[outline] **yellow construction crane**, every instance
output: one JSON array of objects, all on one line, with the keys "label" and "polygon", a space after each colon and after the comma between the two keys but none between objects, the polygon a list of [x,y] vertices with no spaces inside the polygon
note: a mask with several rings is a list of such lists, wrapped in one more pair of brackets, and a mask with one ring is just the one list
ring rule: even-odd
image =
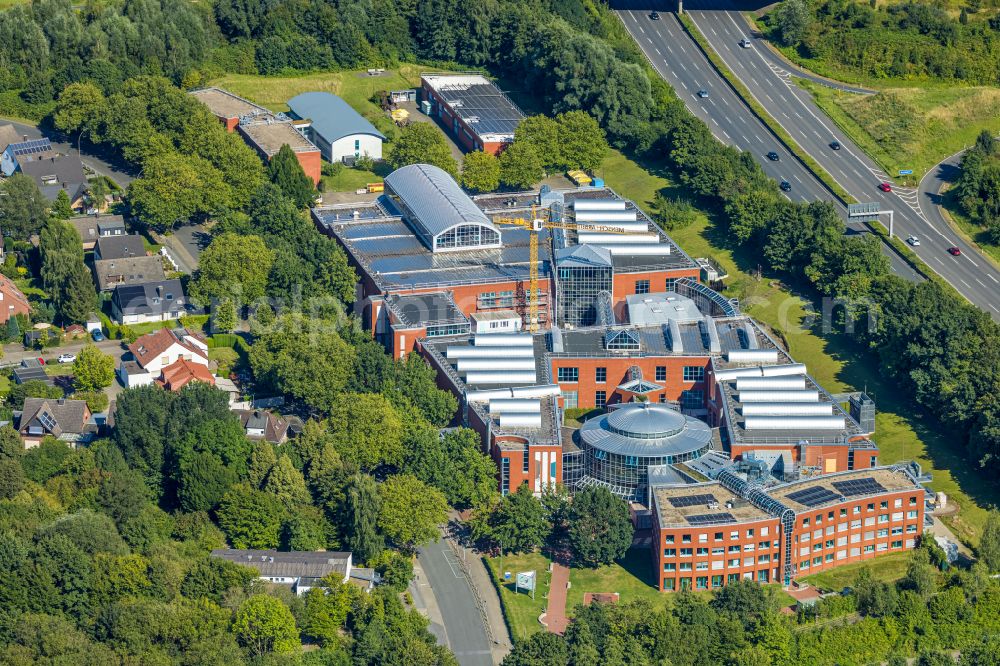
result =
[{"label": "yellow construction crane", "polygon": [[528,304],[529,308],[528,327],[529,331],[533,333],[539,331],[539,304],[538,289],[539,279],[538,270],[539,254],[538,250],[539,240],[539,232],[543,229],[560,229],[576,231],[581,230],[615,234],[626,234],[633,233],[620,228],[588,223],[578,225],[574,223],[555,222],[545,219],[549,214],[548,210],[543,210],[541,216],[535,205],[532,205],[530,218],[499,217],[494,219],[494,223],[499,224],[520,226],[529,230],[529,287]]}]

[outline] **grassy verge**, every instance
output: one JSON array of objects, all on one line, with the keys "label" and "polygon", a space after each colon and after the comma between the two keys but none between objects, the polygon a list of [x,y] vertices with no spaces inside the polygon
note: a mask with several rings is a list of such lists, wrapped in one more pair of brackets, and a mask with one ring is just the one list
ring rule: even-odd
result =
[{"label": "grassy verge", "polygon": [[957,229],[971,242],[975,244],[995,261],[1000,263],[1000,246],[992,243],[987,230],[983,226],[973,222],[963,213],[953,192],[949,190],[943,195],[943,207],[946,215]]},{"label": "grassy verge", "polygon": [[[504,613],[512,638],[516,641],[523,640],[545,629],[537,619],[546,610],[550,578],[548,568],[551,561],[539,553],[516,555],[506,555],[502,558],[484,558],[495,585],[499,591]],[[515,593],[513,578],[518,571],[537,571],[538,588],[535,592],[535,598],[524,592]],[[503,571],[509,571],[512,575],[511,582],[503,581]]]},{"label": "grassy verge", "polygon": [[370,171],[345,167],[340,169],[335,175],[326,175],[322,177],[322,191],[326,193],[341,192],[353,192],[360,188],[365,187],[368,183],[382,182],[382,177]]},{"label": "grassy verge", "polygon": [[898,180],[914,187],[919,178],[943,159],[972,145],[980,131],[1000,132],[1000,89],[983,87],[930,86],[906,87],[904,82],[897,87],[889,87],[872,96],[861,96],[839,91],[807,81],[797,80],[798,85],[809,92],[819,107],[861,148],[895,179],[900,170],[912,170],[915,174]]},{"label": "grassy verge", "polygon": [[802,150],[782,126],[771,116],[727,66],[709,44],[692,20],[686,15],[679,15],[683,27],[695,41],[713,65],[749,106],[754,113],[778,138],[793,155],[798,159],[836,196],[846,203],[856,203],[855,199],[844,190],[815,160]]},{"label": "grassy verge", "polygon": [[[716,224],[709,210],[690,226],[670,231],[671,236],[690,256],[710,256],[730,274],[725,294],[739,299],[744,311],[771,329],[778,338],[785,340],[792,356],[806,365],[818,382],[832,392],[866,390],[875,398],[878,409],[875,438],[881,449],[879,460],[884,464],[913,459],[933,475],[932,489],[945,492],[961,507],[957,515],[943,519],[965,543],[975,545],[986,519],[986,506],[1000,504],[1000,490],[968,460],[963,447],[946,428],[916,406],[880,373],[875,355],[852,334],[841,331],[823,331],[815,315],[814,294],[783,283],[773,276],[755,277],[759,258],[734,245],[721,223]],[[622,158],[607,175],[607,183],[622,195],[643,204],[652,190],[676,188],[669,174],[656,165],[649,167]]]},{"label": "grassy verge", "polygon": [[865,568],[869,569],[875,579],[889,582],[897,580],[905,574],[909,553],[893,553],[880,556],[876,560],[840,566],[828,571],[802,577],[802,581],[818,587],[837,591],[852,586],[859,572]]}]

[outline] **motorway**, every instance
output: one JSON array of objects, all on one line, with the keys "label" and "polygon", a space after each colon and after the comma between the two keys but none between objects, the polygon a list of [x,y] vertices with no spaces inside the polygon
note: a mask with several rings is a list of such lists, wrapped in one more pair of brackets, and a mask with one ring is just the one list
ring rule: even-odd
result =
[{"label": "motorway", "polygon": [[461,666],[493,666],[492,645],[485,628],[482,614],[468,580],[460,565],[454,552],[446,539],[442,538],[418,550],[418,558],[441,612],[446,644],[452,650]]},{"label": "motorway", "polygon": [[[751,92],[758,102],[784,127],[801,148],[825,168],[839,185],[861,202],[878,202],[883,210],[894,210],[895,234],[902,238],[915,234],[922,243],[913,249],[929,267],[940,274],[968,299],[1000,321],[1000,271],[946,225],[928,220],[923,214],[917,190],[896,188],[888,194],[877,189],[878,183],[891,180],[815,106],[809,95],[792,82],[790,73],[760,53],[764,46],[758,42],[749,49],[740,48],[739,40],[752,35],[748,25],[730,1],[721,7],[704,0],[688,0],[684,7],[720,57]],[[704,121],[720,141],[751,152],[771,177],[792,183],[792,200],[836,200],[821,182],[787,152],[764,124],[718,74],[672,13],[673,4],[657,0],[654,4],[625,8],[615,5],[619,16],[658,72],[670,83],[692,112]],[[912,279],[913,271],[893,252],[893,271]],[[780,162],[770,162],[765,155],[773,149],[781,156]],[[956,245],[963,254],[954,258],[946,250]],[[660,12],[660,20],[653,21],[648,14],[653,8]],[[709,98],[701,99],[696,94],[699,89],[709,90]],[[837,152],[828,145],[836,139],[843,147]]]}]

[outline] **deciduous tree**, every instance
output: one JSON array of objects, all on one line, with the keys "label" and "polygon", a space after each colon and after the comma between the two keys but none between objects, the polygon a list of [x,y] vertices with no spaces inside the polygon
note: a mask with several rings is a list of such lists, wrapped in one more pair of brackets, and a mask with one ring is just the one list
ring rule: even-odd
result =
[{"label": "deciduous tree", "polygon": [[491,192],[499,188],[500,178],[500,163],[493,154],[481,151],[474,151],[465,155],[462,166],[462,185],[468,190],[476,192]]},{"label": "deciduous tree", "polygon": [[96,346],[88,344],[78,353],[73,365],[74,383],[78,390],[85,391],[97,391],[111,385],[114,381],[114,361],[113,357],[100,351]]},{"label": "deciduous tree", "polygon": [[288,654],[294,652],[300,645],[295,620],[287,606],[277,599],[266,595],[258,594],[252,596],[243,603],[237,611],[233,621],[233,628],[239,641],[255,656],[261,656],[269,653]]},{"label": "deciduous tree", "polygon": [[515,142],[504,149],[499,158],[500,172],[500,181],[509,188],[523,190],[533,188],[544,176],[544,172],[541,159],[533,145]]},{"label": "deciduous tree", "polygon": [[576,560],[585,566],[594,567],[603,564],[609,564],[622,557],[631,545],[633,530],[626,503],[614,496],[605,488],[597,486],[586,488],[575,494],[570,505],[568,536]]},{"label": "deciduous tree", "polygon": [[425,163],[439,167],[454,177],[458,176],[458,168],[447,141],[441,131],[432,124],[417,122],[404,127],[399,134],[388,146],[386,158],[387,162],[394,170],[411,164]]},{"label": "deciduous tree", "polygon": [[264,296],[273,254],[259,236],[241,236],[231,233],[225,233],[214,238],[199,258],[198,268],[191,283],[191,296],[206,304],[216,299],[239,303],[253,303]]},{"label": "deciduous tree", "polygon": [[20,173],[16,173],[0,182],[0,226],[6,235],[19,240],[28,240],[31,235],[40,232],[48,217],[48,204],[32,177]]},{"label": "deciduous tree", "polygon": [[413,552],[417,547],[440,537],[439,526],[447,520],[447,502],[441,492],[428,486],[411,475],[402,474],[391,477],[379,486],[380,505],[379,510],[379,527],[389,540],[401,548]]}]

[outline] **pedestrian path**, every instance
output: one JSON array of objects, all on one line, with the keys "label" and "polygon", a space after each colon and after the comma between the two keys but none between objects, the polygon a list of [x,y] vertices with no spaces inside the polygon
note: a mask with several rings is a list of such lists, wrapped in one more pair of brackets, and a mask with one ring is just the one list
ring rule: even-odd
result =
[{"label": "pedestrian path", "polygon": [[553,561],[546,617],[546,622],[549,633],[563,634],[568,626],[568,619],[566,615],[567,595],[569,580],[569,568]]}]

